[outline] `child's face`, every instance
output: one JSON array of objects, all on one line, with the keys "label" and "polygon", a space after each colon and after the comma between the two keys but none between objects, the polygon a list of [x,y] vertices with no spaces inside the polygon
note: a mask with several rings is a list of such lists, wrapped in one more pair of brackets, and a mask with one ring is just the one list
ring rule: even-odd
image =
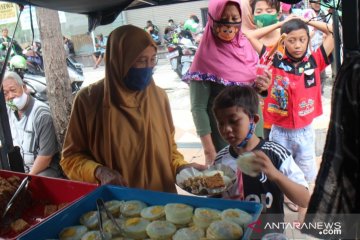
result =
[{"label": "child's face", "polygon": [[235,106],[216,111],[215,114],[219,131],[224,140],[230,144],[231,146],[235,147],[243,141],[247,135],[249,131],[250,120],[249,115],[244,112],[243,108]]},{"label": "child's face", "polygon": [[276,9],[271,7],[266,1],[259,1],[255,4],[254,15],[255,16],[263,14],[275,14],[277,13]]},{"label": "child's face", "polygon": [[284,44],[285,42],[285,47],[290,55],[295,58],[300,58],[304,55],[307,50],[308,44],[308,37],[307,33],[305,29],[300,29],[298,30],[294,30],[287,34],[287,36],[285,39]]}]

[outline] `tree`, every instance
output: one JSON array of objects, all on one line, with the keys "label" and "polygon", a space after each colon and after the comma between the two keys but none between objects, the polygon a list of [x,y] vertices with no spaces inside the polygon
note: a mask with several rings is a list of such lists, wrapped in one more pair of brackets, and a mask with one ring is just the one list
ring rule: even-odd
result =
[{"label": "tree", "polygon": [[67,71],[65,50],[63,46],[63,41],[58,13],[57,11],[38,7],[36,10],[40,35],[42,42],[42,47],[43,53],[45,74],[47,85],[47,94],[58,141],[61,147],[63,145],[65,134],[69,120],[71,110],[72,100],[71,84],[68,71]]}]

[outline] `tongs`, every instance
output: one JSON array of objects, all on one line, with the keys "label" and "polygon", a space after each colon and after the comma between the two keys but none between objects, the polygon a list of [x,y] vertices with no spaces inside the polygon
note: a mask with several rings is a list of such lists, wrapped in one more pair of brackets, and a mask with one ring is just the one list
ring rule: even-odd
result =
[{"label": "tongs", "polygon": [[106,238],[103,227],[102,211],[105,211],[106,214],[118,230],[122,233],[123,231],[122,227],[118,224],[111,213],[107,208],[104,203],[103,199],[99,198],[96,202],[97,206],[98,219],[99,223],[99,228],[101,239],[102,240],[106,240]]},{"label": "tongs", "polygon": [[17,196],[25,189],[27,189],[29,183],[31,179],[31,176],[28,176],[24,178],[19,186],[15,192],[12,197],[7,204],[5,209],[2,215],[2,217],[3,219],[15,201]]}]

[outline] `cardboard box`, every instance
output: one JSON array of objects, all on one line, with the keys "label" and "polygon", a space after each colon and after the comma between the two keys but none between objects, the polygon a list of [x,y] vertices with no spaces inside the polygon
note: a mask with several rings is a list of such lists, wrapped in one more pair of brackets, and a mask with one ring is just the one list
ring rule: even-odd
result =
[{"label": "cardboard box", "polygon": [[[22,234],[31,229],[54,214],[47,216],[44,215],[45,208],[49,207],[48,209],[56,210],[57,213],[62,211],[73,202],[81,198],[99,186],[97,184],[93,184],[62,179],[44,177],[32,175],[28,188],[31,192],[32,202],[31,207],[27,209],[21,217],[31,226],[21,233],[11,232],[3,236],[0,236],[0,239],[18,239]],[[4,178],[8,178],[12,176],[17,176],[22,179],[29,175],[10,171],[0,170],[0,176]]]},{"label": "cardboard box", "polygon": [[[101,198],[105,201],[117,199],[118,200],[139,200],[151,205],[164,205],[168,203],[183,203],[188,204],[194,207],[207,207],[222,210],[230,208],[237,208],[252,214],[254,223],[258,218],[262,209],[262,204],[251,202],[231,201],[218,198],[208,198],[188,196],[159,192],[150,191],[112,186],[108,185],[109,186],[101,186],[80,200],[75,202],[63,211],[56,214],[49,218],[41,224],[29,231],[20,238],[22,240],[30,240],[35,239],[39,240],[44,239],[57,239],[60,231],[66,227],[80,224],[79,221],[80,217],[85,213],[91,211],[96,210],[96,199]],[[242,239],[250,239],[252,229],[247,228]]]}]

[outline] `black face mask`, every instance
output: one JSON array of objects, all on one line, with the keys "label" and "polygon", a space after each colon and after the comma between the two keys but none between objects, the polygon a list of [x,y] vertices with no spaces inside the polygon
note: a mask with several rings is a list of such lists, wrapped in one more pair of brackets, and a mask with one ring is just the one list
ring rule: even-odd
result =
[{"label": "black face mask", "polygon": [[287,50],[288,49],[285,49],[285,53],[288,58],[293,62],[296,63],[302,61],[305,56],[306,56],[307,52],[306,50],[305,52],[301,57],[297,58],[293,57]]},{"label": "black face mask", "polygon": [[[285,53],[288,58],[294,63],[301,62],[305,56],[306,56],[309,44],[309,41],[311,40],[309,40],[308,41],[307,45],[306,50],[302,56],[298,58],[293,57],[288,51],[286,47],[285,49]],[[310,37],[308,34],[308,40],[309,39],[311,38]]]}]

